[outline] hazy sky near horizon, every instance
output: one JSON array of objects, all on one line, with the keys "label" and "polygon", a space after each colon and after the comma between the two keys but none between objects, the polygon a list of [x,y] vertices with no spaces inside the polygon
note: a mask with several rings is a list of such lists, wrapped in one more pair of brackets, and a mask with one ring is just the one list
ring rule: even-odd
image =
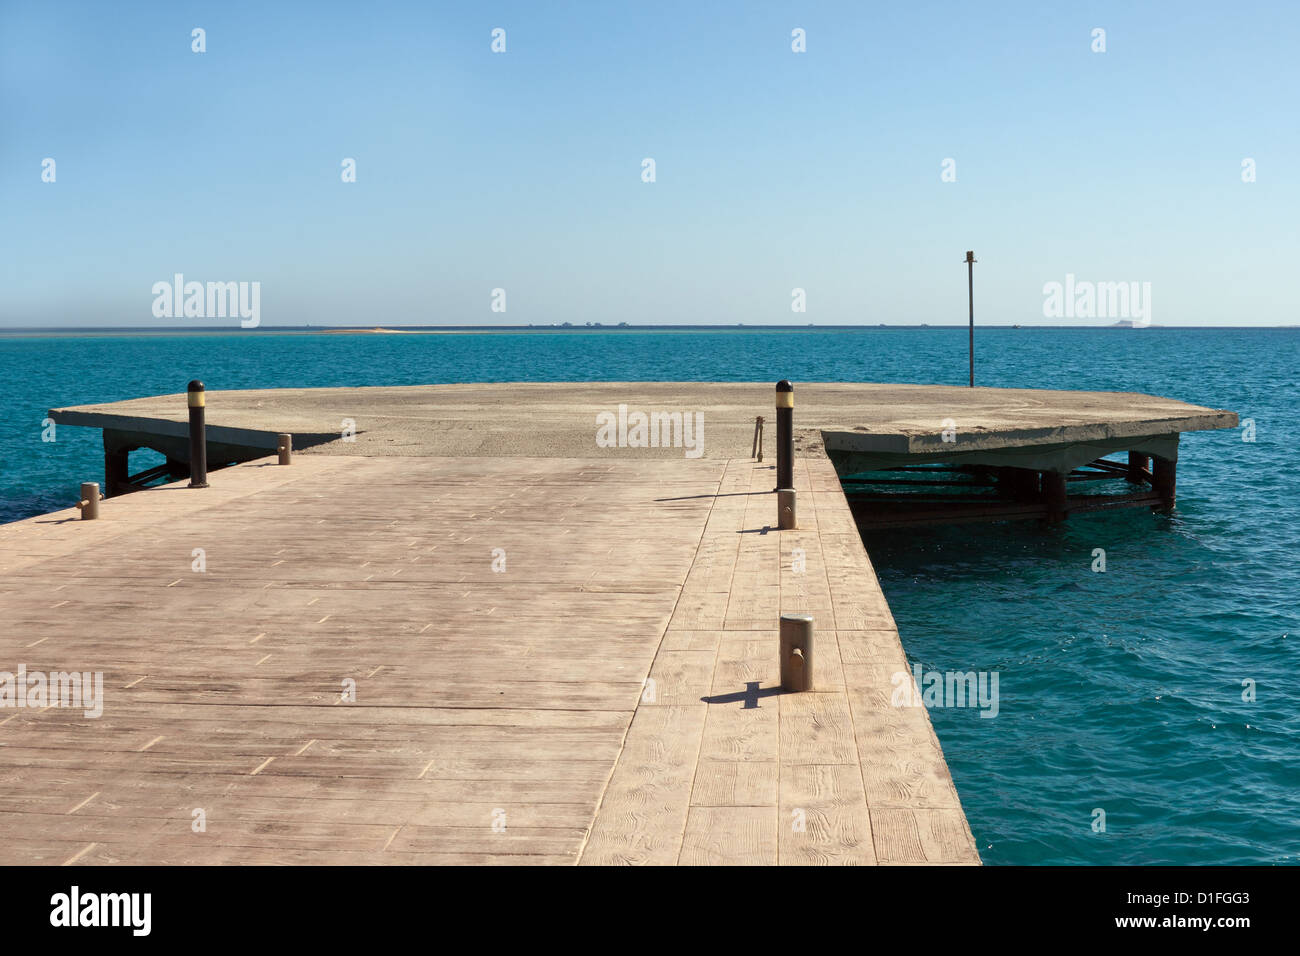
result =
[{"label": "hazy sky near horizon", "polygon": [[[1300,324],[1296,261],[1300,251],[1300,3],[945,3],[130,3],[0,0],[0,326],[221,324],[221,319],[154,318],[155,282],[259,281],[261,325],[644,323],[961,323],[967,318],[965,249],[976,251],[976,322],[1109,326],[1114,317],[1044,317],[1045,282],[1150,282],[1149,321],[1162,326]],[[506,312],[492,312],[493,289],[505,289]],[[805,290],[806,312],[791,311],[793,289]],[[206,52],[192,52],[194,27],[205,30]],[[505,30],[506,52],[492,52],[493,29]],[[794,29],[806,31],[806,52],[792,52]],[[346,158],[356,160],[356,182],[341,181]],[[655,182],[643,182],[643,159],[654,159]],[[1105,29],[1105,53],[1094,52],[1094,28]],[[1243,182],[1244,159],[1254,160],[1256,182]],[[943,182],[944,160],[955,161],[956,182]]]}]

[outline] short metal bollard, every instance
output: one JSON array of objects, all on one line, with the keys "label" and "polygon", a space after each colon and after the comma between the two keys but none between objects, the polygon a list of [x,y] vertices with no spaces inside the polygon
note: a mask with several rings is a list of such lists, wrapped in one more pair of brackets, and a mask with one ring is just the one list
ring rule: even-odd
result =
[{"label": "short metal bollard", "polygon": [[291,464],[292,450],[292,434],[282,433],[277,436],[278,465],[285,466]]},{"label": "short metal bollard", "polygon": [[205,415],[205,386],[201,381],[193,380],[188,384],[187,393],[189,416],[189,442],[191,478],[189,488],[205,488],[209,486],[206,479],[207,469]]},{"label": "short metal bollard", "polygon": [[791,530],[797,528],[796,513],[796,491],[791,488],[783,488],[777,490],[778,514],[778,530]]},{"label": "short metal bollard", "polygon": [[80,486],[81,499],[75,506],[81,510],[81,519],[86,520],[93,520],[99,518],[99,503],[104,496],[99,492],[99,483],[83,482]]},{"label": "short metal bollard", "polygon": [[812,675],[814,619],[811,614],[781,614],[779,635],[780,647],[780,680],[782,690],[786,692],[809,691],[813,689]]}]

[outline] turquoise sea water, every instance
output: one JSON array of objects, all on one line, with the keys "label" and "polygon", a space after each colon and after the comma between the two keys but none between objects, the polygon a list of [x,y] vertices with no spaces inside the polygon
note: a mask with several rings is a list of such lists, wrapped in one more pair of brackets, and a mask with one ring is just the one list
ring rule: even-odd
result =
[{"label": "turquoise sea water", "polygon": [[[1177,512],[1170,517],[1135,511],[1079,517],[1057,529],[1019,522],[875,534],[867,542],[912,662],[928,670],[999,672],[1000,713],[982,720],[977,709],[934,708],[932,717],[985,863],[1295,863],[1300,852],[1300,584],[1300,485],[1293,466],[1300,360],[1300,330],[1082,329],[992,329],[978,335],[978,382],[983,385],[1147,392],[1234,411],[1256,423],[1254,443],[1237,430],[1185,435],[1180,456]],[[0,522],[71,505],[81,480],[103,480],[98,430],[59,427],[55,443],[42,442],[42,420],[50,407],[182,391],[189,378],[202,378],[210,389],[529,380],[724,380],[861,381],[966,384],[965,329],[796,330],[792,331],[587,332],[416,336],[242,334],[79,336],[0,336]],[[1092,572],[1094,548],[1106,549],[1107,572]],[[1093,832],[1095,809],[1106,811],[1106,832]],[[1242,701],[1244,680],[1255,681],[1257,700]]]}]

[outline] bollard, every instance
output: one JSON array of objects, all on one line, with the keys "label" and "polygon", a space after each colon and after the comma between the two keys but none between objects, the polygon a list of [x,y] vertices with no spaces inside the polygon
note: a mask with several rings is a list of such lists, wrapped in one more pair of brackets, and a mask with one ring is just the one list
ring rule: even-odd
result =
[{"label": "bollard", "polygon": [[814,618],[811,614],[781,614],[779,635],[780,647],[780,678],[782,690],[786,692],[809,691],[813,689],[812,675]]},{"label": "bollard", "polygon": [[99,483],[84,482],[80,484],[81,499],[76,506],[81,510],[81,519],[86,520],[93,520],[99,518],[99,502],[103,497],[99,490]]},{"label": "bollard", "polygon": [[200,381],[194,380],[189,383],[187,390],[189,413],[189,431],[191,479],[189,484],[190,488],[205,488],[209,486],[206,479],[207,468],[205,417],[205,385]]},{"label": "bollard", "polygon": [[793,395],[793,387],[788,380],[782,380],[776,384],[776,400],[777,432],[776,436],[777,454],[777,489],[793,488],[793,429],[792,424],[794,400]]},{"label": "bollard", "polygon": [[796,491],[791,488],[782,488],[777,491],[778,513],[778,530],[791,530],[797,528],[796,517]]},{"label": "bollard", "polygon": [[755,423],[755,428],[753,446],[751,453],[751,457],[756,459],[760,463],[763,461],[762,432],[764,420],[763,416],[757,416]]},{"label": "bollard", "polygon": [[285,433],[279,433],[277,439],[278,465],[285,466],[291,464],[292,448],[292,435]]}]

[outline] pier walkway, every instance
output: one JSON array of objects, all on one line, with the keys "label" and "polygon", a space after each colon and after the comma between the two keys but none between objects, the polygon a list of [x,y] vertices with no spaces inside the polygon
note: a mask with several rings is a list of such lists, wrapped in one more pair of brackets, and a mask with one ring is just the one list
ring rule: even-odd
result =
[{"label": "pier walkway", "polygon": [[[0,863],[135,863],[976,864],[980,858],[925,708],[893,706],[908,664],[837,474],[917,462],[1038,477],[1026,495],[1059,517],[1075,502],[1064,484],[1081,462],[1128,449],[1130,476],[1153,483],[1149,498],[1172,508],[1179,433],[1236,425],[1234,414],[1146,395],[881,385],[796,385],[795,435],[798,530],[777,531],[771,385],[699,383],[573,383],[208,392],[209,489],[187,489],[185,480],[126,495],[135,485],[188,472],[184,395],[51,410],[55,423],[102,428],[109,495],[93,522],[66,511],[0,526],[0,668],[103,674],[102,715],[92,719],[28,692],[20,708],[0,677]],[[816,617],[812,692],[778,692],[778,616],[803,611]],[[703,417],[696,443],[623,441],[628,408]],[[168,458],[133,482],[127,460],[140,447]],[[279,432],[293,433],[296,454],[287,468],[270,458]],[[756,415],[767,415],[766,462],[750,460]],[[598,415],[617,415],[619,439],[612,448],[597,439]]]},{"label": "pier walkway", "polygon": [[[891,707],[891,675],[907,668],[897,633],[828,460],[812,455],[797,461],[801,529],[776,532],[772,465],[743,460],[618,460],[300,456],[287,468],[261,460],[212,473],[207,490],[178,483],[105,501],[97,522],[64,511],[0,527],[0,651],[8,668],[103,673],[102,717],[60,707],[0,708],[0,863],[341,863],[978,863],[973,841],[925,709]],[[816,616],[815,692],[777,694],[777,615],[797,609]],[[804,549],[804,572],[794,572],[793,549]]]}]

